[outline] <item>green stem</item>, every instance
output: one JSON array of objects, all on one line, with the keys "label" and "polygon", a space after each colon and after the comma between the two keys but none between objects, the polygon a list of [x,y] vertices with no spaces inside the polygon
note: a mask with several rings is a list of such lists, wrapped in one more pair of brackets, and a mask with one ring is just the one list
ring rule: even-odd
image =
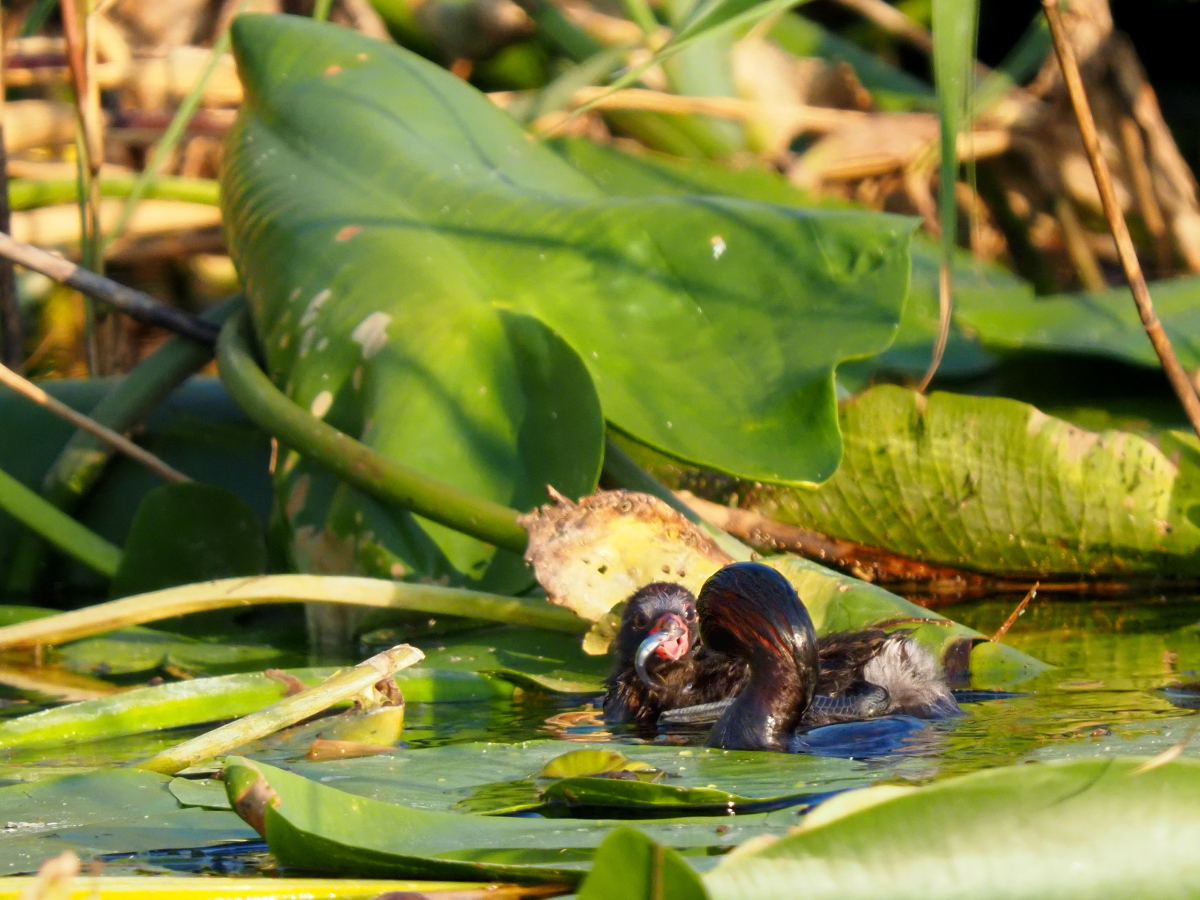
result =
[{"label": "green stem", "polygon": [[[140,424],[171,392],[212,359],[214,349],[189,338],[174,336],[138,365],[89,412],[89,417],[115,431],[123,433]],[[61,450],[42,480],[41,494],[48,502],[67,512],[73,512],[102,474],[114,450],[84,432],[78,430]],[[17,538],[7,568],[6,589],[26,594],[32,590],[45,561],[48,547],[37,534],[26,531]],[[241,300],[223,303],[206,311],[201,319],[219,326],[237,309]]]},{"label": "green stem", "polygon": [[191,765],[219,756],[297,723],[372,688],[376,683],[420,661],[425,655],[406,643],[380,653],[349,670],[337,673],[321,684],[285,698],[267,708],[253,713],[163,751],[137,766],[147,770],[172,775]]},{"label": "green stem", "polygon": [[8,650],[41,646],[52,646],[129,627],[200,612],[281,603],[313,602],[456,616],[575,634],[585,633],[592,624],[541,597],[513,597],[456,588],[351,576],[276,575],[221,580],[179,586],[0,627],[0,649]]},{"label": "green stem", "polygon": [[[17,179],[9,183],[9,196],[12,210],[25,210],[62,203],[78,201],[79,179],[49,179],[45,180]],[[146,187],[143,196],[147,198],[176,200],[216,206],[219,201],[218,181],[207,179],[170,176],[160,178]],[[102,197],[132,197],[139,178],[132,176],[101,178],[99,187]]]},{"label": "green stem", "polygon": [[646,0],[621,0],[621,5],[626,15],[648,35],[657,30],[658,24],[653,12]]},{"label": "green stem", "polygon": [[716,542],[718,546],[736,560],[747,561],[753,558],[753,550],[733,536],[706,521],[675,496],[673,492],[644,469],[607,435],[606,440],[603,474],[606,479],[627,489],[654,496],[666,503],[702,530]]},{"label": "green stem", "polygon": [[[137,205],[159,180],[159,170],[176,148],[202,99],[205,87],[231,44],[230,30],[226,26],[217,37],[213,45],[207,64],[200,77],[184,98],[163,135],[133,186],[113,228],[103,239],[102,245],[105,250],[122,235]],[[244,0],[237,11],[242,11],[248,3]]]},{"label": "green stem", "polygon": [[312,18],[318,21],[328,21],[332,5],[332,0],[316,0],[313,11]]},{"label": "green stem", "polygon": [[64,552],[108,578],[112,578],[118,569],[122,555],[120,549],[67,515],[0,469],[0,509],[40,535]]},{"label": "green stem", "polygon": [[451,528],[516,553],[523,553],[529,540],[515,510],[476,496],[383,456],[313,416],[282,394],[260,369],[253,356],[249,319],[244,311],[232,317],[222,329],[217,348],[220,377],[236,403],[253,421],[288,447],[322,465],[342,479],[370,495],[395,504]]}]

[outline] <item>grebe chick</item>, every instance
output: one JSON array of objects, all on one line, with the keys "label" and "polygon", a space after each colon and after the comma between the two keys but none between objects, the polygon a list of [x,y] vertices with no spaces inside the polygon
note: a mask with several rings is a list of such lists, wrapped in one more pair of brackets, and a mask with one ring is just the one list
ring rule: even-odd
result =
[{"label": "grebe chick", "polygon": [[[790,583],[776,570],[758,563],[736,563],[719,570],[703,585],[697,603],[700,639],[707,648],[744,661],[749,670],[748,681],[716,721],[708,745],[730,749],[789,750],[796,730],[847,719],[830,718],[813,700],[820,680],[818,643],[810,616]],[[868,712],[859,719],[897,712],[931,719],[959,711],[932,658],[907,636],[871,630],[830,635],[826,638],[827,684],[853,708],[857,697]]]}]

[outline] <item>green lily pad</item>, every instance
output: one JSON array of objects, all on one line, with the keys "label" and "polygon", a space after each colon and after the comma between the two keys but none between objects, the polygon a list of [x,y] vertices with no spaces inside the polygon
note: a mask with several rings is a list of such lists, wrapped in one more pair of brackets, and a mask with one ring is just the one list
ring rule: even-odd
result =
[{"label": "green lily pad", "polygon": [[843,795],[820,807],[798,832],[764,847],[736,855],[705,877],[705,885],[714,900],[793,898],[801,884],[805,898],[887,898],[931,900],[954,897],[1002,898],[1189,897],[1200,876],[1200,860],[1193,851],[1200,837],[1200,762],[1181,760],[1139,773],[1140,759],[1122,758],[997,768],[919,788],[873,788]]},{"label": "green lily pad", "polygon": [[668,813],[679,816],[732,814],[739,807],[745,809],[767,803],[785,805],[790,801],[796,804],[802,802],[802,796],[770,798],[750,798],[714,788],[687,788],[633,778],[623,779],[599,777],[572,777],[556,781],[542,791],[542,802],[553,812],[557,807],[576,815],[582,810],[602,810],[611,815],[618,811],[630,817]]},{"label": "green lily pad", "polygon": [[[250,821],[260,822],[272,853],[284,864],[322,873],[380,877],[418,877],[531,882],[578,881],[600,841],[617,823],[600,820],[558,820],[478,816],[431,811],[360,797],[258,762],[231,757],[225,776],[231,802]],[[755,834],[785,828],[796,816],[785,812],[716,819],[665,820],[644,829],[652,837],[683,852],[696,866],[707,867],[716,855]]]},{"label": "green lily pad", "polygon": [[0,820],[6,823],[4,840],[0,842],[0,874],[35,873],[42,862],[71,848],[85,860],[102,853],[129,853],[168,849],[192,849],[219,842],[253,839],[255,835],[234,813],[182,807],[169,788],[171,779],[153,773],[129,769],[111,769],[0,788]]},{"label": "green lily pad", "polygon": [[[465,743],[405,751],[382,756],[326,763],[299,761],[278,764],[306,777],[364,797],[435,811],[459,809],[491,813],[518,809],[535,809],[541,804],[539,790],[547,786],[546,780],[536,780],[545,765],[563,756],[564,741],[541,740],[507,744],[494,742]],[[845,758],[721,751],[709,748],[591,742],[573,745],[588,755],[573,760],[606,760],[613,754],[665,773],[658,783],[676,788],[728,792],[755,804],[782,797],[863,787],[883,777],[916,777],[926,768],[920,759],[901,755],[865,762]]]},{"label": "green lily pad", "polygon": [[547,762],[537,774],[540,778],[570,779],[619,772],[653,772],[655,768],[646,763],[632,760],[619,751],[608,750],[581,749],[570,751]]},{"label": "green lily pad", "polygon": [[[527,510],[543,499],[546,483],[573,497],[589,492],[599,470],[604,418],[668,452],[752,477],[793,482],[819,482],[834,471],[840,454],[832,371],[841,360],[878,353],[893,339],[907,287],[911,220],[860,212],[806,211],[715,197],[610,198],[459,79],[404,51],[298,17],[243,16],[234,24],[234,47],[247,99],[228,145],[222,195],[227,227],[271,375],[295,401],[372,448],[476,494]],[[376,574],[420,573],[510,588],[528,582],[525,567],[470,539],[376,506],[285,453],[278,471],[279,506],[290,524],[293,559],[303,570],[363,570]]]},{"label": "green lily pad", "polygon": [[224,783],[207,778],[198,779],[178,777],[173,777],[168,784],[170,791],[182,807],[195,807],[218,810],[231,810]]}]

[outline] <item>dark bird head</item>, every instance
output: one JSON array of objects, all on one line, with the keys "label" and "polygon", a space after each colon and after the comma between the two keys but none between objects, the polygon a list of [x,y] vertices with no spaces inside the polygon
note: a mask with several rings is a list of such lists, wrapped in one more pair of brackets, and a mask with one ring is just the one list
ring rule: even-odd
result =
[{"label": "dark bird head", "polygon": [[715,726],[708,744],[729,749],[785,749],[812,700],[819,674],[817,640],[812,620],[793,587],[779,572],[763,564],[746,562],[729,565],[716,572],[702,587],[697,602],[700,638],[707,648],[745,660],[750,669],[750,681]]},{"label": "dark bird head", "polygon": [[675,583],[655,582],[640,589],[628,600],[615,642],[618,667],[632,665],[641,681],[653,689],[661,669],[686,657],[696,648],[697,636],[695,597],[683,586]]},{"label": "dark bird head", "polygon": [[653,724],[663,709],[686,704],[681,698],[689,693],[693,674],[698,636],[694,595],[685,588],[675,583],[652,583],[638,590],[627,602],[613,647],[615,655],[614,668],[606,681],[607,689],[604,705],[606,720],[612,723],[629,723]]}]

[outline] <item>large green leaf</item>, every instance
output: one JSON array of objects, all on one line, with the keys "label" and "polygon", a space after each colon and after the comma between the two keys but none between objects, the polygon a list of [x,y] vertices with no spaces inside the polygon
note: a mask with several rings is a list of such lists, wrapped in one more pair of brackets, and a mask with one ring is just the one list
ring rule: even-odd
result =
[{"label": "large green leaf", "polygon": [[[1144,329],[1128,288],[1123,286],[1098,293],[1064,294],[1040,298],[1016,292],[1006,295],[1003,302],[990,302],[981,295],[964,296],[956,311],[957,321],[975,331],[982,342],[997,349],[1032,350],[1104,356],[1157,369],[1161,365]],[[1200,368],[1200,277],[1190,276],[1150,284],[1155,309],[1185,369]]]},{"label": "large green leaf", "polygon": [[[261,798],[273,791],[274,798],[262,805],[263,826],[270,850],[282,863],[312,871],[378,877],[418,877],[515,881],[577,881],[600,840],[619,823],[601,820],[558,820],[476,816],[424,810],[357,796],[262,763],[232,757],[226,771],[226,785],[234,809],[248,810],[238,798]],[[688,854],[698,866],[705,866],[712,856],[753,835],[783,828],[795,816],[785,812],[732,817],[667,820],[645,828],[649,835]],[[259,811],[252,807],[248,811],[251,821]]]},{"label": "large green leaf", "polygon": [[[339,29],[292,17],[247,17],[235,23],[234,44],[248,99],[229,142],[223,197],[227,224],[272,375],[298,403],[388,455],[491,499],[529,509],[550,483],[569,495],[589,491],[598,469],[602,434],[592,381],[609,421],[672,454],[761,479],[818,482],[834,471],[840,455],[831,371],[841,360],[880,352],[893,338],[906,289],[911,221],[876,214],[802,211],[723,198],[652,197],[612,200],[460,80],[415,56]],[[330,545],[360,567],[481,578],[492,551],[436,528],[416,529],[408,518],[331,484],[285,453],[279,493],[299,544],[325,552]]]},{"label": "large green leaf", "polygon": [[[675,159],[661,154],[624,152],[614,147],[577,139],[557,140],[553,146],[577,168],[601,185],[609,195],[624,196],[707,194],[733,197],[800,208],[848,209],[845,202],[816,197],[793,185],[773,170],[748,166],[735,169],[713,162]],[[927,369],[938,330],[938,275],[941,251],[932,240],[918,233],[911,244],[912,273],[909,294],[895,340],[881,355],[846,362],[838,368],[839,379],[852,387],[868,383],[874,372],[922,373]],[[959,305],[985,310],[1034,301],[1031,287],[997,265],[982,265],[964,250],[953,255],[954,284]],[[952,324],[940,373],[965,377],[990,369],[996,361],[965,328]]]},{"label": "large green leaf", "polygon": [[1075,574],[1119,576],[1200,573],[1200,450],[1191,436],[1166,433],[1155,443],[1129,432],[1087,432],[1016,401],[938,393],[925,398],[897,387],[880,387],[845,405],[842,415],[847,454],[836,476],[815,492],[751,486],[742,502],[770,517],[915,558],[978,570],[1032,575]]},{"label": "large green leaf", "polygon": [[948,780],[922,788],[873,788],[841,796],[818,810],[799,832],[763,848],[739,854],[705,877],[706,888],[716,900],[794,898],[801,885],[804,898],[848,900],[884,897],[929,900],[940,898],[1156,898],[1193,896],[1200,877],[1200,859],[1194,851],[1200,836],[1200,762],[1182,760],[1139,773],[1140,760],[1126,758],[1000,768]]}]

